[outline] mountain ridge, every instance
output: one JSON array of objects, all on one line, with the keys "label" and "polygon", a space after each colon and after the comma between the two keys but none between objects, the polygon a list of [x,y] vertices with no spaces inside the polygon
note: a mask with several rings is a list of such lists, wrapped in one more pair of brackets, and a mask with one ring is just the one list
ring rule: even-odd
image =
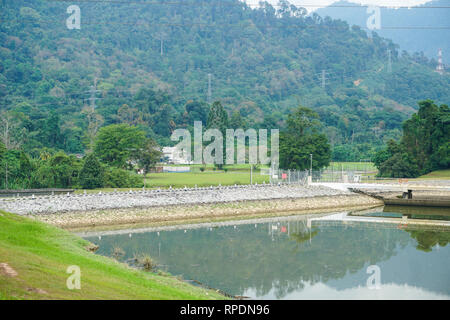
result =
[{"label": "mountain ridge", "polygon": [[[417,6],[421,9],[391,8],[380,8],[381,24],[381,30],[375,30],[380,36],[391,39],[400,45],[400,49],[408,51],[411,54],[423,52],[427,58],[437,60],[438,50],[442,49],[444,53],[443,59],[446,64],[450,63],[450,45],[447,40],[450,34],[450,25],[447,20],[450,16],[450,2],[445,0],[436,0]],[[333,7],[320,8],[314,12],[323,17],[328,16],[335,19],[341,19],[347,22],[351,25],[357,25],[363,28],[367,28],[366,23],[369,16],[366,12],[366,6],[356,4],[345,1],[336,1]],[[338,5],[345,6],[353,6],[350,8],[339,8]]]}]

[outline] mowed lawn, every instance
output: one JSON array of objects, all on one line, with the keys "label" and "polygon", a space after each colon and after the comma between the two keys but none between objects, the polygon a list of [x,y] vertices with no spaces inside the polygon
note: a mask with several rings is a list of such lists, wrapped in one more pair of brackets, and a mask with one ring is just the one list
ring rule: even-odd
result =
[{"label": "mowed lawn", "polygon": [[377,171],[377,169],[373,163],[371,162],[331,162],[327,169],[334,170],[355,171]]},{"label": "mowed lawn", "polygon": [[[199,187],[215,186],[219,185],[250,184],[250,171],[246,172],[238,172],[207,171],[203,172],[168,173],[152,173],[147,175],[146,187],[170,187],[170,186],[178,188],[186,186],[189,187],[193,187],[196,185]],[[257,183],[260,184],[264,182],[269,183],[271,178],[267,175],[260,175],[259,171],[255,171],[253,174],[253,183]]]},{"label": "mowed lawn", "polygon": [[[225,298],[213,291],[190,285],[171,276],[164,276],[133,269],[112,259],[92,253],[86,250],[88,242],[66,231],[26,218],[0,211],[0,300],[9,299],[215,299]],[[66,285],[67,279],[70,275],[66,273],[68,266],[79,266],[81,273],[81,290],[69,290]]]},{"label": "mowed lawn", "polygon": [[450,180],[450,169],[445,169],[447,170],[440,170],[434,171],[422,176],[418,178],[420,179],[433,179],[446,180]]}]

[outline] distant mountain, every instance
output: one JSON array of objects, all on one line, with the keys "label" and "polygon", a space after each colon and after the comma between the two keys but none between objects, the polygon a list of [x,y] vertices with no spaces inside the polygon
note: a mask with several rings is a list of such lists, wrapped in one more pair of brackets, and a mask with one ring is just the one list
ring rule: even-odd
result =
[{"label": "distant mountain", "polygon": [[[381,8],[381,30],[376,31],[380,36],[391,39],[396,43],[400,45],[400,50],[405,50],[411,53],[416,52],[423,52],[425,56],[437,60],[437,54],[440,47],[443,51],[443,59],[445,63],[450,64],[450,8],[435,8],[438,7],[450,7],[450,0],[436,0],[423,5],[421,9],[407,9]],[[357,25],[363,28],[367,28],[366,23],[370,14],[366,13],[367,7],[362,6],[358,7],[337,7],[333,6],[319,9],[315,12],[323,17],[328,16],[334,19],[341,19],[347,22],[351,25]],[[436,28],[445,27],[449,29],[407,29],[410,27],[432,27]],[[332,4],[346,6],[351,5],[355,6],[357,4],[343,1]],[[408,27],[405,29],[391,29],[389,28]]]}]

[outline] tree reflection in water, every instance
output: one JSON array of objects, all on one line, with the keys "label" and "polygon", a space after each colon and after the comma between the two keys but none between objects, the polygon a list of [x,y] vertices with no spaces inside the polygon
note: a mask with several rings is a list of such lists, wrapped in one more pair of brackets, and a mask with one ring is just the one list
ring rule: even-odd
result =
[{"label": "tree reflection in water", "polygon": [[[118,245],[125,250],[129,259],[134,253],[145,254],[156,257],[160,265],[166,265],[169,272],[174,275],[181,275],[186,279],[193,279],[235,295],[241,295],[251,290],[257,298],[271,293],[275,297],[281,299],[290,293],[304,289],[305,285],[334,283],[337,287],[348,285],[347,278],[358,278],[356,286],[364,286],[367,278],[365,269],[368,265],[381,264],[390,261],[397,256],[416,261],[413,269],[407,260],[396,266],[395,276],[403,276],[402,270],[406,267],[411,269],[409,274],[399,282],[426,288],[428,280],[414,273],[417,268],[430,262],[415,253],[414,248],[428,252],[436,245],[446,246],[449,240],[449,232],[441,232],[389,228],[378,226],[336,224],[332,226],[320,223],[307,227],[305,218],[299,217],[297,221],[280,221],[276,223],[264,223],[212,228],[204,228],[158,232],[136,233],[131,238],[127,235],[114,235],[88,239],[101,246],[98,253],[108,255],[112,247]],[[450,255],[448,250],[442,250],[433,255],[435,262],[433,268],[450,263]],[[386,280],[390,276],[384,270],[383,276]],[[430,278],[434,271],[430,269]],[[449,290],[438,287],[441,291]]]}]

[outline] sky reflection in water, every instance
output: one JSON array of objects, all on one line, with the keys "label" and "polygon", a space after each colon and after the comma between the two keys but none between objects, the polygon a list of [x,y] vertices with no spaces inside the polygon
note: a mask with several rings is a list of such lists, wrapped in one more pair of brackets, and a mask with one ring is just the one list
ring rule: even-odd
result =
[{"label": "sky reflection in water", "polygon": [[[194,279],[214,288],[218,288],[233,295],[247,296],[256,299],[450,299],[450,234],[449,229],[429,230],[401,228],[377,224],[359,223],[345,224],[341,222],[328,223],[314,220],[309,226],[305,216],[295,218],[281,219],[268,222],[193,229],[113,235],[86,238],[92,242],[100,245],[99,254],[111,256],[114,247],[121,247],[127,254],[122,260],[132,259],[134,255],[149,254],[158,262],[159,268],[187,279]],[[380,269],[381,289],[369,289],[366,284],[369,277],[367,267],[371,265],[377,265]]]}]

